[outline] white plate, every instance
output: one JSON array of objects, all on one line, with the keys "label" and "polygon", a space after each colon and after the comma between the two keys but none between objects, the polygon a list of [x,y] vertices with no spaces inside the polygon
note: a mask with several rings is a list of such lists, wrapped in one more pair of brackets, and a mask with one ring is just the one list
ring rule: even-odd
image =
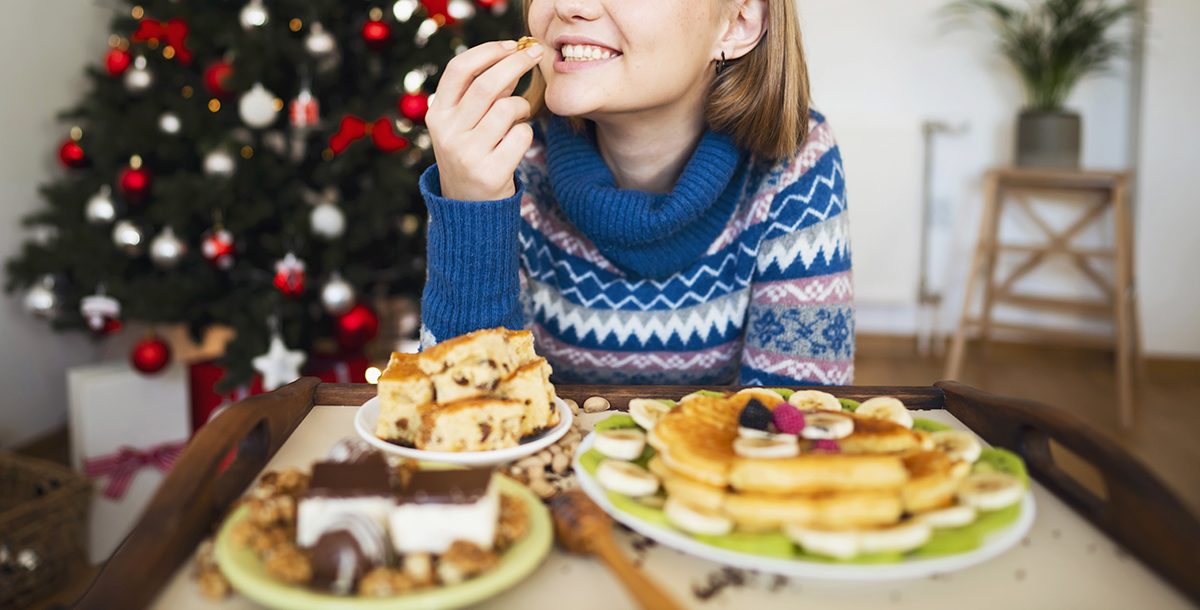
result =
[{"label": "white plate", "polygon": [[1036,511],[1032,493],[1026,493],[1018,520],[1008,528],[989,534],[978,549],[959,554],[925,559],[910,559],[890,564],[841,564],[758,556],[726,549],[703,543],[678,530],[648,523],[618,509],[610,502],[604,489],[580,464],[580,457],[594,446],[594,433],[588,435],[576,450],[573,466],[580,488],[616,520],[637,532],[673,549],[708,560],[736,567],[800,578],[847,581],[883,581],[919,578],[963,569],[991,559],[1016,545],[1031,528]]},{"label": "white plate", "polygon": [[396,456],[426,461],[477,466],[495,465],[511,462],[536,453],[551,445],[564,436],[571,426],[573,419],[573,413],[569,407],[562,399],[554,397],[560,417],[560,423],[532,439],[510,448],[486,451],[468,452],[449,452],[427,451],[406,447],[383,440],[375,436],[374,432],[379,415],[380,403],[378,395],[364,403],[357,411],[354,422],[356,431],[363,440],[380,450]]}]

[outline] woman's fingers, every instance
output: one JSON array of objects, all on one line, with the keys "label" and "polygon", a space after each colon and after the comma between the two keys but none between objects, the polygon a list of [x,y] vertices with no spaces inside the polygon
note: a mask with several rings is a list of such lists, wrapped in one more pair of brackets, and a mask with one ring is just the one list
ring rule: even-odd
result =
[{"label": "woman's fingers", "polygon": [[541,54],[544,50],[541,45],[536,45],[530,48],[540,50],[535,58],[527,51],[515,52],[501,60],[474,79],[458,103],[457,107],[458,129],[472,129],[482,119],[496,100],[510,96],[515,89],[522,75],[538,64]]},{"label": "woman's fingers", "polygon": [[[488,160],[495,160],[494,163],[504,163],[506,168],[511,164],[513,172],[532,144],[533,136],[533,127],[527,123],[518,123],[513,125],[491,154]],[[511,162],[515,159],[516,163]]]},{"label": "woman's fingers", "polygon": [[510,130],[514,124],[524,121],[530,117],[531,108],[528,101],[520,97],[506,97],[497,100],[478,123],[473,131],[473,135],[487,151],[491,151]]},{"label": "woman's fingers", "polygon": [[457,104],[474,79],[498,62],[511,54],[516,48],[517,42],[510,40],[484,43],[471,48],[453,58],[447,65],[440,78],[433,105],[440,107],[453,107]]}]

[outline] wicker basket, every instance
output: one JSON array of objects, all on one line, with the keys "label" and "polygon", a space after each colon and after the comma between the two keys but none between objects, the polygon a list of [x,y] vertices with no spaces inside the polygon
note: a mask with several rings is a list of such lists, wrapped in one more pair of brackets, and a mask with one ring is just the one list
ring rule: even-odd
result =
[{"label": "wicker basket", "polygon": [[55,593],[66,583],[72,569],[84,556],[84,540],[92,486],[87,478],[67,468],[50,462],[0,451],[0,608],[23,608]]}]

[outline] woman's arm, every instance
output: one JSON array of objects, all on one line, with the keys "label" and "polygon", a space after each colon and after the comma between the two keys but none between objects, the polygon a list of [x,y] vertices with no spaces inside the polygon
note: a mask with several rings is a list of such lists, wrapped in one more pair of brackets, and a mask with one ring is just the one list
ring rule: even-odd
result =
[{"label": "woman's arm", "polygon": [[422,175],[420,185],[429,213],[427,279],[422,299],[422,347],[478,329],[495,327],[524,328],[524,319],[519,300],[519,250],[518,233],[521,221],[519,203],[524,192],[524,185],[518,175],[514,176],[516,192],[512,197],[494,201],[459,201],[442,198],[438,168],[435,164]]},{"label": "woman's arm", "polygon": [[[844,178],[840,154],[824,124],[820,124],[794,163],[813,163],[798,178],[775,195],[758,252],[742,358],[740,382],[749,385],[845,385],[853,381],[854,331],[853,292]],[[828,139],[824,146],[813,138],[820,138],[822,128]]]}]

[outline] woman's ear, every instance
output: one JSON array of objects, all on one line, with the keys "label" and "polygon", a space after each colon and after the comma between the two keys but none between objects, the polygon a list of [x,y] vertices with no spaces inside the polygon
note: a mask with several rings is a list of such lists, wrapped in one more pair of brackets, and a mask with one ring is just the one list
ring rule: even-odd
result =
[{"label": "woman's ear", "polygon": [[726,27],[714,53],[714,59],[720,59],[720,54],[724,52],[726,60],[733,60],[744,56],[754,49],[765,34],[767,25],[767,0],[734,0],[736,7],[736,11],[731,11],[731,15],[726,21]]}]

